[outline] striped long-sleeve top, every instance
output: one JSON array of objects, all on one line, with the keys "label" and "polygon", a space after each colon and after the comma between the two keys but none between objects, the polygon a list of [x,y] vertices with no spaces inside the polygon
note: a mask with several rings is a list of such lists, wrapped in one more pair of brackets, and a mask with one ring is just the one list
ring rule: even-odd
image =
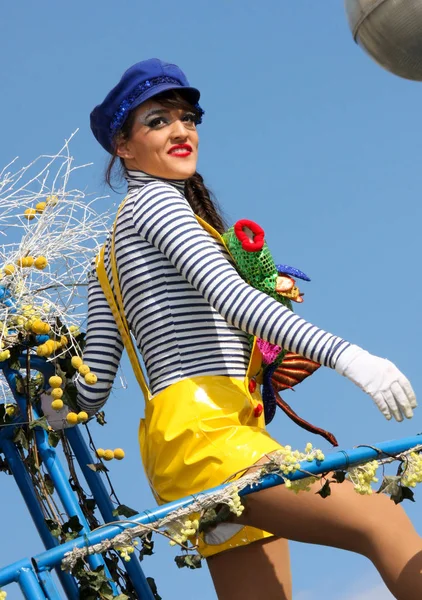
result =
[{"label": "striped long-sleeve top", "polygon": [[[251,352],[247,334],[251,334],[333,368],[340,354],[349,343],[312,325],[270,297],[248,285],[237,273],[225,248],[201,227],[183,193],[184,182],[160,180],[138,171],[128,171],[128,196],[116,223],[116,259],[126,317],[144,361],[151,391],[154,395],[179,380],[202,375],[219,375],[244,378]],[[108,398],[121,357],[123,344],[108,304],[94,272],[88,287],[88,320],[84,361],[99,378],[95,386],[86,385],[82,378],[77,381],[79,405],[91,413],[99,409]],[[105,251],[106,269],[111,281],[110,238]]]}]

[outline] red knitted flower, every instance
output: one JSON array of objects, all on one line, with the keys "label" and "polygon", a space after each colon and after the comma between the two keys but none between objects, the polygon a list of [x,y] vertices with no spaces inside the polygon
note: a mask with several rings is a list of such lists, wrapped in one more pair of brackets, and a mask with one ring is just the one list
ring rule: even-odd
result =
[{"label": "red knitted flower", "polygon": [[255,252],[261,250],[264,244],[264,230],[259,225],[252,221],[247,219],[241,219],[234,224],[234,231],[237,238],[241,243],[243,250],[250,252]]}]

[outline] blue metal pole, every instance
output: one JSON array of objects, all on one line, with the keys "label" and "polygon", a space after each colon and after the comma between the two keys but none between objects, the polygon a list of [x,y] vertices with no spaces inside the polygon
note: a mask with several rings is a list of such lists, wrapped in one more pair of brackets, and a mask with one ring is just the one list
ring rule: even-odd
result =
[{"label": "blue metal pole", "polygon": [[[49,446],[47,432],[40,428],[36,428],[35,431],[37,446],[41,457],[47,470],[52,478],[55,488],[66,512],[69,517],[77,516],[79,521],[82,526],[81,535],[87,535],[90,531],[89,525],[86,520],[74,493],[71,488],[68,479],[58,458],[55,449]],[[21,413],[25,416],[27,407],[27,401],[25,397],[17,393],[15,381],[17,373],[7,365],[3,367],[3,373],[16,400],[19,406]],[[88,558],[91,568],[95,569],[100,566],[104,567],[104,571],[110,581],[110,585],[114,593],[118,593],[117,587],[113,580],[106,564],[102,556],[95,555]],[[33,368],[45,373],[46,377],[49,370],[45,368],[46,363],[37,357],[31,358],[31,364]],[[19,360],[22,367],[26,365],[26,356],[21,356]],[[39,417],[35,408],[33,406],[33,413],[34,419],[38,419]]]},{"label": "blue metal pole", "polygon": [[[99,472],[92,471],[87,465],[92,462],[92,456],[84,440],[79,427],[65,429],[65,434],[71,446],[80,467],[96,502],[99,510],[105,522],[108,522],[119,519],[113,516],[113,511],[114,507]],[[154,600],[153,594],[144,574],[141,566],[139,560],[132,560],[128,562],[123,562],[124,567],[129,576],[138,598],[141,600]]]},{"label": "blue metal pole", "polygon": [[20,571],[25,567],[33,568],[30,562],[27,558],[15,562],[1,569],[0,570],[0,588],[5,586],[11,583],[18,581]]},{"label": "blue metal pole", "polygon": [[[22,495],[43,543],[47,550],[58,545],[57,539],[52,536],[47,526],[42,512],[30,477],[13,442],[10,440],[2,439],[0,450],[2,450],[11,469],[16,482]],[[58,566],[57,571],[59,578],[69,600],[77,600],[79,597],[78,587],[73,577],[62,571]]]},{"label": "blue metal pole", "polygon": [[[60,594],[56,586],[50,571],[44,570],[45,571],[38,572],[37,575],[47,599],[48,600],[61,600]],[[79,599],[79,593],[77,597]]]},{"label": "blue metal pole", "polygon": [[23,593],[26,600],[46,600],[46,597],[38,580],[33,569],[30,567],[23,567],[19,573],[18,583]]},{"label": "blue metal pole", "polygon": [[[339,451],[329,456],[323,461],[311,463],[303,461],[300,467],[308,473],[294,472],[288,479],[295,480],[302,479],[308,476],[307,473],[317,474],[359,465],[374,459],[384,457],[390,454],[398,454],[422,443],[422,435],[380,443],[369,446],[363,446],[347,451]],[[62,560],[65,554],[75,548],[80,548],[87,544],[91,545],[99,543],[107,538],[112,538],[125,529],[134,526],[130,524],[122,522],[121,525],[111,525],[103,527],[90,533],[86,539],[79,538],[36,556],[34,559],[39,568],[50,568]],[[162,506],[152,511],[146,511],[131,518],[133,524],[150,524],[166,516],[174,510],[187,507],[199,498],[213,492],[220,491],[231,484],[224,484],[198,494],[175,501]],[[279,485],[283,482],[281,477],[271,473],[263,476],[260,483],[255,484],[244,489],[239,494],[244,495]],[[0,571],[0,584],[1,582],[1,569]]]}]

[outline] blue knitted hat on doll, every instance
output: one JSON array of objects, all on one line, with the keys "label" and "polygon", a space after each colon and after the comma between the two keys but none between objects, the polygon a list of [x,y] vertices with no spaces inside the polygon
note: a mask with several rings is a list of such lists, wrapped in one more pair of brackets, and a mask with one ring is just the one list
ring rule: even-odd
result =
[{"label": "blue knitted hat on doll", "polygon": [[94,108],[90,116],[91,129],[97,140],[108,153],[113,154],[113,139],[115,135],[121,128],[128,116],[129,112],[145,101],[165,91],[172,90],[178,91],[184,98],[203,113],[198,104],[200,93],[198,89],[191,87],[185,75],[179,67],[154,58],[139,62],[129,68],[123,75],[119,82],[107,95],[103,102]]}]

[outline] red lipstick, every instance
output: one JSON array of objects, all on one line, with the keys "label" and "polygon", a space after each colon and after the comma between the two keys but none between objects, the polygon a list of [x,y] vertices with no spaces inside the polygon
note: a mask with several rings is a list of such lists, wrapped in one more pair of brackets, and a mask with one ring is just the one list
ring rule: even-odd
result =
[{"label": "red lipstick", "polygon": [[176,157],[189,157],[192,152],[192,147],[188,144],[176,144],[178,145],[174,145],[169,149],[168,154],[169,154]]}]

